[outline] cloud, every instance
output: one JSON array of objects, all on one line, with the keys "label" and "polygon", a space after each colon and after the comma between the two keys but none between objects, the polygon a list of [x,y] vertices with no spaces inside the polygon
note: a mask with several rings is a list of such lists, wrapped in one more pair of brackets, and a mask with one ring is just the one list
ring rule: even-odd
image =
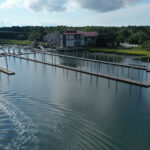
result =
[{"label": "cloud", "polygon": [[6,9],[19,7],[22,6],[23,1],[21,0],[5,0],[4,2],[0,4],[0,8],[2,9]]},{"label": "cloud", "polygon": [[24,0],[24,3],[25,7],[30,9],[36,12],[44,11],[47,12],[53,12],[57,11],[55,12],[65,11],[66,9],[66,5],[65,5],[67,2],[67,0]]},{"label": "cloud", "polygon": [[102,12],[106,12],[114,10],[128,6],[129,6],[141,0],[77,0],[80,6],[80,7],[92,10],[94,10]]},{"label": "cloud", "polygon": [[126,9],[127,8],[117,10],[112,12],[102,13],[97,14],[84,19],[84,20],[82,21],[86,23],[83,25],[89,24],[90,26],[92,21],[93,24],[91,25],[111,26],[120,26],[137,25],[148,25],[150,24],[150,20],[148,19],[147,19],[150,15],[150,4],[143,4],[141,5],[131,6]]},{"label": "cloud", "polygon": [[[32,10],[36,12],[60,12],[65,11],[69,9],[73,9],[72,10],[79,8],[78,7],[82,8],[96,11],[101,12],[106,12],[129,6],[143,0],[5,0],[0,6],[0,8],[11,8],[23,6],[24,7]],[[73,7],[74,5],[74,8]]]},{"label": "cloud", "polygon": [[46,11],[50,12],[57,11],[55,12],[63,11],[67,10],[70,5],[68,4],[73,4],[75,7],[78,6],[81,8],[90,9],[88,10],[93,10],[101,12],[106,12],[129,6],[141,0],[24,0],[24,2],[26,6],[34,11],[38,12],[39,11]]}]

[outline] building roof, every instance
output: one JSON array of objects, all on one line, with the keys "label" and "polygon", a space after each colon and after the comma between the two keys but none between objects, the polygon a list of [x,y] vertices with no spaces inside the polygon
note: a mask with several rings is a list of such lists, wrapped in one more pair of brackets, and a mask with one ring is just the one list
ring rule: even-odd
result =
[{"label": "building roof", "polygon": [[78,31],[74,29],[68,29],[62,34],[65,35],[84,35],[86,37],[91,37],[98,36],[98,33],[96,32],[90,32]]}]

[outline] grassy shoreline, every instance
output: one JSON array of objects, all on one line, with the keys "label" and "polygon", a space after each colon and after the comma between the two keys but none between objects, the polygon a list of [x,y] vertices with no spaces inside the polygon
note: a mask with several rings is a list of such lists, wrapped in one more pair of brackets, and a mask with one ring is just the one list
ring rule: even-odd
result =
[{"label": "grassy shoreline", "polygon": [[92,52],[98,52],[109,53],[113,53],[123,55],[129,55],[142,56],[140,57],[147,59],[145,58],[150,58],[150,51],[148,51],[139,47],[140,48],[133,48],[129,49],[121,48],[89,48],[89,51]]},{"label": "grassy shoreline", "polygon": [[[108,53],[112,53],[122,55],[129,55],[140,56],[144,59],[150,58],[150,51],[148,51],[140,47],[127,49],[125,48],[117,47],[119,48],[88,48],[87,50],[91,52],[99,52]],[[13,45],[19,45],[28,46],[32,44],[32,41],[26,40],[0,40],[0,45],[6,45],[4,44]]]},{"label": "grassy shoreline", "polygon": [[32,42],[28,40],[0,40],[0,44],[3,45],[3,44],[6,45],[4,44],[13,45],[20,45],[27,46],[32,44]]}]

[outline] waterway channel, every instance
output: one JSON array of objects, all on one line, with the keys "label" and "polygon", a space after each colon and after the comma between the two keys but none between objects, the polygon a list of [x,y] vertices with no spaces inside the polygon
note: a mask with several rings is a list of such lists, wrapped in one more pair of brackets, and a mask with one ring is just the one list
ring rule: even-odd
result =
[{"label": "waterway channel", "polygon": [[[148,150],[150,146],[150,88],[139,87],[131,84],[123,83],[102,78],[88,75],[72,71],[50,66],[12,57],[7,57],[9,68],[17,74],[10,76],[0,72],[0,149],[5,150],[87,150]],[[55,63],[85,69],[91,69],[91,64],[89,63],[87,68],[87,62],[78,61],[65,58],[57,57]],[[150,77],[148,72],[147,80],[145,71],[143,71],[143,75],[137,70],[131,70],[134,72],[131,79],[140,80],[144,80],[144,82],[150,82]],[[39,60],[44,60],[48,62],[52,62],[52,57],[48,55],[38,54],[30,54],[23,57],[35,58]],[[116,73],[116,69],[113,73],[113,66],[106,66],[101,64],[101,73],[109,73],[113,75]],[[116,56],[116,62],[127,64],[131,58],[127,56],[126,57]],[[128,77],[127,68],[124,69],[122,74],[122,69],[120,66],[118,76]],[[0,57],[0,66],[6,68],[5,59],[4,57]],[[93,64],[92,70],[97,72],[97,65]],[[133,62],[139,64],[138,60],[130,60]],[[141,62],[145,65],[149,66],[149,63]]]}]

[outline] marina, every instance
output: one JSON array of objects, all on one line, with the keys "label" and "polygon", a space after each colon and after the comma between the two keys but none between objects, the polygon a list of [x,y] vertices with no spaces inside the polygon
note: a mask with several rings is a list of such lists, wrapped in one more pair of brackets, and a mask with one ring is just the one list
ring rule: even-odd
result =
[{"label": "marina", "polygon": [[146,87],[148,87],[146,88],[150,87],[150,84],[146,83],[144,83],[132,80],[126,79],[115,77],[109,75],[96,73],[91,72],[75,68],[71,67],[63,66],[64,65],[59,65],[52,63],[45,62],[34,59],[24,57],[16,55],[10,54],[6,54],[9,56],[17,57],[18,58],[27,60],[35,62],[40,63],[47,65],[48,65],[61,68],[70,70],[75,71],[82,73],[88,74],[94,76],[101,77],[109,79],[114,80],[121,82],[123,82],[136,85]]},{"label": "marina", "polygon": [[[111,149],[124,150],[132,148],[134,150],[134,141],[143,142],[147,147],[150,143],[145,140],[149,137],[148,127],[149,121],[149,117],[148,113],[149,109],[149,89],[150,78],[149,73],[145,70],[102,63],[65,57],[68,54],[59,54],[62,56],[50,55],[39,51],[23,50],[19,54],[17,48],[14,52],[10,49],[9,53],[5,49],[5,55],[0,58],[0,63],[2,68],[6,68],[15,72],[15,76],[10,76],[1,72],[0,73],[0,80],[1,84],[0,89],[0,107],[1,111],[0,116],[0,126],[7,130],[1,134],[1,146],[5,150],[5,145],[9,145],[9,149],[21,149],[25,150],[29,149],[38,150],[43,149],[47,150],[52,149],[57,150],[56,145],[58,145],[60,150],[73,149],[81,149],[78,147],[82,147],[82,150]],[[115,63],[121,64],[128,63],[128,59],[116,56]],[[148,68],[148,64],[142,62],[141,65]],[[138,65],[140,63],[136,60],[131,62]],[[131,131],[133,125],[135,130]],[[138,140],[136,133],[139,133]],[[75,144],[67,144],[71,142]],[[82,56],[78,55],[79,59]],[[123,141],[121,138],[123,134]],[[113,59],[109,56],[111,60]],[[129,133],[131,137],[129,138]]]},{"label": "marina", "polygon": [[47,0],[1,0],[0,3],[0,103],[0,150],[150,150],[150,18],[150,0]]}]

